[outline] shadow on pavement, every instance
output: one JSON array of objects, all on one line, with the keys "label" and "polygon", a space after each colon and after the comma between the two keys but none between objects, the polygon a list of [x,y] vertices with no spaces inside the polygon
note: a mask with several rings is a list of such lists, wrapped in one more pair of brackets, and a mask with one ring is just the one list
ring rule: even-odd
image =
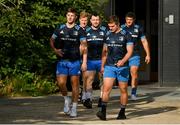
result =
[{"label": "shadow on pavement", "polygon": [[[25,98],[1,98],[0,101],[0,123],[3,124],[17,124],[15,123],[21,124],[25,124],[23,123],[30,124],[36,123],[38,124],[42,123],[49,124],[54,123],[58,123],[63,124],[68,122],[65,121],[72,121],[71,124],[74,121],[84,122],[89,121],[99,121],[99,120],[95,115],[98,110],[97,105],[97,98],[95,98],[93,105],[93,109],[87,109],[80,104],[79,104],[78,108],[78,112],[79,116],[76,118],[72,119],[67,116],[62,112],[63,106],[63,98],[60,96],[56,95],[54,96],[41,97]],[[171,91],[165,91],[161,92],[156,92],[146,93],[142,95],[139,95],[139,99],[135,101],[131,101],[130,99],[127,108],[127,117],[129,118],[147,116],[154,114],[158,114],[175,110],[177,109],[177,107],[169,106],[167,106],[159,107],[153,104],[156,100],[155,99],[156,97],[160,97],[169,93]],[[108,120],[115,120],[116,117],[119,111],[119,96],[114,96],[110,98],[107,109],[108,116]],[[151,104],[151,107],[147,106]],[[149,104],[147,105],[144,104]]]}]

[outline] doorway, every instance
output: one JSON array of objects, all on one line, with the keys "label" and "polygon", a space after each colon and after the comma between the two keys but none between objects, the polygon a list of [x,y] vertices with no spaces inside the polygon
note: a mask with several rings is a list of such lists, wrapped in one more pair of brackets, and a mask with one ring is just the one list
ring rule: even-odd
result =
[{"label": "doorway", "polygon": [[143,82],[158,82],[158,0],[115,0],[114,3],[114,14],[120,17],[120,23],[123,24],[125,23],[125,14],[130,11],[134,12],[136,15],[136,23],[142,25],[144,28],[144,32],[148,40],[150,48],[151,58],[151,63],[147,65],[145,64],[144,60],[146,55],[144,50],[142,46],[141,51],[141,64],[139,72],[139,79],[140,83]]}]

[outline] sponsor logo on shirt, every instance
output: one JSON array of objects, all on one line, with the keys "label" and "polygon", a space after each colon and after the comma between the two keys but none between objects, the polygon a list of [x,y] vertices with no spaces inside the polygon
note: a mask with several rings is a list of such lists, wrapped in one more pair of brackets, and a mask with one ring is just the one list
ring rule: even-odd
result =
[{"label": "sponsor logo on shirt", "polygon": [[68,41],[77,41],[77,39],[69,38],[61,38],[61,40]]},{"label": "sponsor logo on shirt", "polygon": [[119,44],[113,44],[111,43],[106,45],[109,47],[123,47],[123,45]]},{"label": "sponsor logo on shirt", "polygon": [[139,36],[137,35],[133,34],[135,35],[131,35],[132,37],[137,38]]}]

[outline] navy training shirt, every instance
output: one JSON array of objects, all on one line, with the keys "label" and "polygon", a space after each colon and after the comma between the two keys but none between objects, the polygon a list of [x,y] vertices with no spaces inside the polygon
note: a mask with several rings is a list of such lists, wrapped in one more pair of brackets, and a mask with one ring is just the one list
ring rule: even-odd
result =
[{"label": "navy training shirt", "polygon": [[80,44],[81,41],[86,40],[86,35],[85,31],[79,26],[77,25],[73,26],[75,27],[69,28],[64,24],[63,24],[59,26],[54,32],[52,36],[53,39],[57,39],[59,45],[58,48],[63,50],[61,51],[65,52],[64,53],[63,57],[60,58],[62,59],[73,61],[76,60],[80,60],[80,52],[79,48]]},{"label": "navy training shirt", "polygon": [[143,32],[143,27],[139,25],[135,24],[130,27],[127,27],[126,24],[123,24],[122,26],[121,24],[121,28],[126,31],[130,33],[128,34],[131,34],[132,39],[134,43],[134,47],[133,56],[138,55],[140,55],[140,48],[139,43],[141,40],[141,39],[145,38],[144,31]]},{"label": "navy training shirt", "polygon": [[86,31],[87,36],[86,36],[88,48],[88,59],[93,60],[100,60],[101,58],[102,53],[103,45],[105,41],[105,35],[107,31],[107,28],[103,26],[101,26],[96,30],[92,29],[92,27],[87,28]]},{"label": "navy training shirt", "polygon": [[[132,38],[130,34],[124,30],[119,31],[121,32],[115,33],[111,32],[107,32],[106,37],[106,41],[105,45],[107,46],[108,52],[107,58],[106,65],[114,66],[118,61],[119,60],[123,59],[127,52],[127,45],[133,45],[133,43]],[[124,64],[127,65],[127,64],[128,63]]]}]

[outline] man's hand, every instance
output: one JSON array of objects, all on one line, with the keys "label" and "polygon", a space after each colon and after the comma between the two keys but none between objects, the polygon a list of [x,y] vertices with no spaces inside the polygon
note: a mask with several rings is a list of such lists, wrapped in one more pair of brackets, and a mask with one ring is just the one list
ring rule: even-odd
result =
[{"label": "man's hand", "polygon": [[82,72],[85,72],[87,69],[87,64],[86,63],[82,63],[81,68]]},{"label": "man's hand", "polygon": [[119,67],[123,66],[125,62],[123,60],[119,60],[115,65],[118,67]]},{"label": "man's hand", "polygon": [[58,56],[63,57],[64,51],[63,53],[62,49],[54,49],[55,52]]},{"label": "man's hand", "polygon": [[100,73],[103,74],[104,72],[104,67],[101,67]]},{"label": "man's hand", "polygon": [[145,59],[146,64],[149,64],[150,62],[150,56],[146,56]]}]

